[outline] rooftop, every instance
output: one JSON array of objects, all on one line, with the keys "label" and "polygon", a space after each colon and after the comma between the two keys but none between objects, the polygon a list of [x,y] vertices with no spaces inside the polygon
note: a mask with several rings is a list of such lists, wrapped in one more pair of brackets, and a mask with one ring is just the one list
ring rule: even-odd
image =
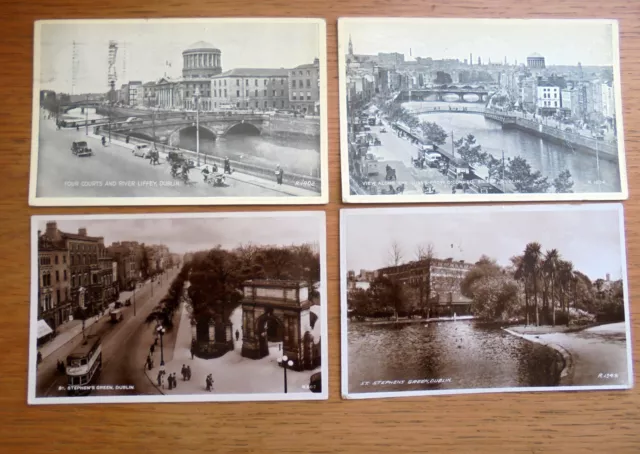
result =
[{"label": "rooftop", "polygon": [[216,76],[212,77],[212,79],[228,77],[288,77],[289,69],[281,68],[236,68],[231,70],[224,72]]},{"label": "rooftop", "polygon": [[290,288],[301,288],[308,287],[307,283],[303,282],[288,280],[264,279],[258,280],[248,280],[243,283],[244,286],[259,287],[267,287]]},{"label": "rooftop", "polygon": [[192,44],[183,51],[183,53],[198,50],[210,50],[219,51],[219,49],[214,46],[210,43],[203,41],[199,41]]},{"label": "rooftop", "polygon": [[526,58],[544,58],[543,56],[538,53],[534,53],[530,55]]}]

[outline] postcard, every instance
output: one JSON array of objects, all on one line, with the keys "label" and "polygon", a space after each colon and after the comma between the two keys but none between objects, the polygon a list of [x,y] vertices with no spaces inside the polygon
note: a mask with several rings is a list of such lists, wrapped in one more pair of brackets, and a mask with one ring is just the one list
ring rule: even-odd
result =
[{"label": "postcard", "polygon": [[364,209],[346,209],[341,211],[341,277],[342,395],[350,399],[478,393],[631,389],[633,385],[632,349],[622,204],[559,205],[542,205]]},{"label": "postcard", "polygon": [[356,18],[341,18],[338,25],[340,94],[341,158],[343,201],[352,203],[417,202],[546,201],[623,200],[628,198],[622,115],[618,21],[607,20]]},{"label": "postcard", "polygon": [[319,204],[328,203],[328,171],[326,67],[326,25],[324,19],[286,18],[47,20],[35,22],[33,113],[29,203],[33,206],[185,205],[276,204]]},{"label": "postcard", "polygon": [[326,242],[324,211],[307,212],[270,212],[47,216],[32,216],[32,249],[28,404],[254,401],[277,400],[323,400],[328,398],[327,347]]}]

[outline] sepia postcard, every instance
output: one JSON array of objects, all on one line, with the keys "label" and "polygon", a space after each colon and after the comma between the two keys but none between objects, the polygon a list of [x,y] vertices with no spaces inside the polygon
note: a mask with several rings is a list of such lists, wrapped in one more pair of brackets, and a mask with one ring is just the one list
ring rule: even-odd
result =
[{"label": "sepia postcard", "polygon": [[609,20],[356,18],[341,18],[338,23],[342,190],[345,203],[436,202],[626,200],[628,196],[622,117],[618,21]]},{"label": "sepia postcard", "polygon": [[326,25],[324,19],[290,18],[223,18],[214,19],[181,19],[47,20],[35,22],[32,142],[29,203],[33,206],[182,205],[279,204],[319,204],[328,203],[328,165],[326,83]]},{"label": "sepia postcard", "polygon": [[328,398],[325,212],[269,212],[54,216],[32,216],[30,336],[28,404],[257,401],[274,400],[323,400]]},{"label": "sepia postcard", "polygon": [[630,389],[633,385],[632,350],[625,248],[623,208],[621,204],[595,204],[587,205],[539,205],[426,208],[351,209],[341,210],[341,279],[342,397],[352,399],[497,392],[608,390]]}]

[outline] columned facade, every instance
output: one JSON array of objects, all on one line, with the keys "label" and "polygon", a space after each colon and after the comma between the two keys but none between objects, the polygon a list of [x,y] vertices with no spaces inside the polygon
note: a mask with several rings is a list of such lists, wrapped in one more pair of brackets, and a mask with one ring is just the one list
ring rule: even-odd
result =
[{"label": "columned facade", "polygon": [[221,51],[205,41],[199,41],[183,51],[183,67],[182,74],[184,78],[209,78],[222,73]]}]

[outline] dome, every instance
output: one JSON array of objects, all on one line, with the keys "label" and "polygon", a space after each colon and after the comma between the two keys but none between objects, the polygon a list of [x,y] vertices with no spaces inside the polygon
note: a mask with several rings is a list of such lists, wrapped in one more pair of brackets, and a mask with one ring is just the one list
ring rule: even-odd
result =
[{"label": "dome", "polygon": [[184,50],[183,52],[189,52],[199,50],[203,50],[220,51],[211,44],[207,42],[203,41],[199,41],[195,43],[194,43]]},{"label": "dome", "polygon": [[538,53],[534,53],[530,55],[529,54],[528,58],[544,58],[543,56]]}]

